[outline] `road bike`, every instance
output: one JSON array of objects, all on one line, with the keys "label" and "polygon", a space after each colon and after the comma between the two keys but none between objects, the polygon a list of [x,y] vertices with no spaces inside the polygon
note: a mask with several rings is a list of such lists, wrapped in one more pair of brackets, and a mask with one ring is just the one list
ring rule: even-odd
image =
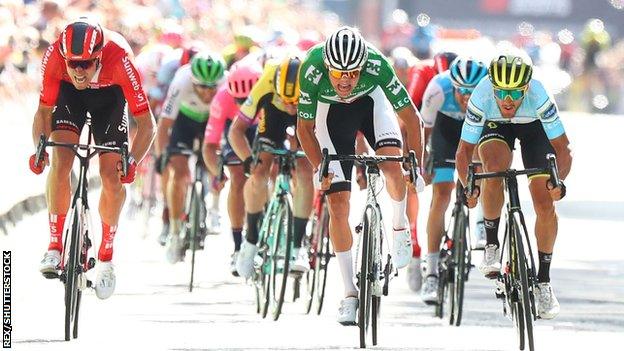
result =
[{"label": "road bike", "polygon": [[[95,267],[96,262],[93,253],[89,254],[89,250],[93,245],[90,237],[91,219],[88,201],[88,173],[89,163],[92,158],[100,153],[117,153],[121,155],[122,175],[127,174],[128,164],[128,144],[124,143],[121,147],[107,147],[92,144],[91,124],[90,119],[86,119],[89,130],[88,144],[61,143],[47,140],[46,136],[41,134],[35,156],[37,168],[43,162],[45,147],[58,147],[71,149],[79,161],[79,171],[77,186],[73,195],[71,204],[66,221],[70,225],[65,229],[61,261],[56,272],[43,273],[47,279],[58,279],[64,284],[65,290],[64,298],[65,306],[65,340],[69,341],[71,337],[78,338],[78,322],[82,293],[85,289],[94,287],[93,283],[86,276],[86,272]],[[84,155],[78,151],[85,151]]]},{"label": "road bike", "polygon": [[[398,274],[397,270],[394,266],[391,255],[387,253],[385,263],[383,261],[383,241],[387,240],[382,220],[382,212],[377,200],[378,192],[378,181],[380,177],[379,163],[386,162],[399,162],[409,164],[410,181],[415,185],[418,175],[417,170],[418,166],[414,151],[410,151],[409,156],[388,156],[344,155],[330,154],[325,147],[322,151],[322,161],[319,174],[319,182],[328,175],[330,161],[358,161],[366,166],[367,190],[367,196],[361,222],[354,231],[358,234],[357,256],[354,264],[358,272],[356,276],[359,290],[359,299],[358,320],[360,347],[365,349],[369,326],[372,330],[372,344],[376,346],[378,339],[378,327],[381,296],[387,296],[391,279]],[[357,268],[359,259],[360,265],[359,271]]]}]

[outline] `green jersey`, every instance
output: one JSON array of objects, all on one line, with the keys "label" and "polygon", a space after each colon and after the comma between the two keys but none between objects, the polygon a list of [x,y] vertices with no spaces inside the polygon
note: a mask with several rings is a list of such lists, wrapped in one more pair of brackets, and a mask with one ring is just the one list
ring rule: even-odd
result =
[{"label": "green jersey", "polygon": [[328,71],[323,60],[323,44],[320,44],[311,49],[301,66],[299,80],[301,90],[298,107],[298,117],[309,121],[315,119],[318,102],[330,104],[341,103],[349,103],[370,93],[379,86],[386,96],[396,112],[409,105],[413,105],[405,88],[398,78],[389,62],[378,50],[367,44],[368,58],[362,69],[358,83],[348,97],[344,98],[339,97],[331,84]]}]

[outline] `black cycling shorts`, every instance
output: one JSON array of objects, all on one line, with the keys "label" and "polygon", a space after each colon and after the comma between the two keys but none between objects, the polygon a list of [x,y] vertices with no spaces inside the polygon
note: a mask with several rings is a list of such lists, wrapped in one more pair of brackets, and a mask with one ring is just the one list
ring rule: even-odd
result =
[{"label": "black cycling shorts", "polygon": [[78,90],[70,83],[63,81],[60,84],[59,94],[52,115],[52,131],[67,130],[80,135],[86,121],[87,113],[91,115],[92,132],[95,143],[100,146],[121,147],[128,139],[128,122],[127,103],[120,86],[112,86],[103,88]]},{"label": "black cycling shorts", "polygon": [[455,156],[460,139],[463,123],[463,121],[456,120],[442,113],[438,112],[431,136],[431,142],[433,157],[433,162],[434,168],[455,168]]},{"label": "black cycling shorts", "polygon": [[[317,113],[315,121],[315,132],[321,148],[328,148],[329,153],[344,154],[354,154],[356,136],[358,131],[362,132],[370,145],[376,150],[382,147],[390,146],[402,148],[402,138],[397,118],[382,92],[375,92],[349,103],[330,103],[326,113]],[[332,161],[329,166],[330,172],[335,173],[328,193],[344,191],[350,191],[353,165],[352,161],[342,161],[338,167],[338,161]]]},{"label": "black cycling shorts", "polygon": [[523,164],[525,168],[545,168],[549,165],[546,160],[546,154],[551,153],[556,154],[543,128],[541,121],[537,120],[530,123],[524,124],[502,123],[500,122],[486,121],[484,127],[482,135],[479,141],[479,147],[488,142],[495,140],[502,140],[507,144],[510,150],[514,150],[515,141],[517,138],[520,142]]},{"label": "black cycling shorts", "polygon": [[[224,132],[221,144],[221,154],[223,158],[226,165],[239,165],[243,163],[236,154],[233,149],[229,141],[229,130],[233,121],[227,120],[225,125]],[[257,125],[249,125],[245,133],[247,140],[251,146],[256,135]]]},{"label": "black cycling shorts", "polygon": [[198,122],[188,117],[180,111],[172,127],[169,143],[167,147],[167,152],[170,154],[175,154],[175,151],[180,149],[189,150],[193,150],[193,147],[195,139],[199,139],[200,143],[202,143],[207,122]]},{"label": "black cycling shorts", "polygon": [[263,110],[264,112],[259,121],[257,129],[258,135],[260,141],[269,145],[274,148],[283,148],[286,137],[286,131],[288,127],[296,128],[296,115],[291,115],[279,109],[272,104],[270,99],[266,99],[266,101],[263,105]]}]

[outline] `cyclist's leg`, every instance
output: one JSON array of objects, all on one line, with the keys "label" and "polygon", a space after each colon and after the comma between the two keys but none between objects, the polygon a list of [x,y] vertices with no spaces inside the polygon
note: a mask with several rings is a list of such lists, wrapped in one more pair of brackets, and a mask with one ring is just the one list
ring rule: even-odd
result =
[{"label": "cyclist's leg", "polygon": [[252,173],[245,183],[244,188],[244,203],[247,220],[247,226],[246,241],[252,244],[256,244],[258,239],[258,223],[262,215],[267,199],[269,170],[272,164],[273,156],[267,153],[263,152],[259,156],[259,161]]},{"label": "cyclist's leg", "polygon": [[[65,219],[70,205],[70,173],[74,158],[74,154],[71,150],[63,148],[56,148],[52,153],[50,171],[48,175],[46,189],[46,196],[49,214],[50,236],[49,251],[61,252],[63,244],[62,237]],[[86,118],[86,111],[79,93],[71,84],[62,82],[55,109],[52,115],[52,132],[50,137],[54,142],[77,143]]]},{"label": "cyclist's leg", "polygon": [[[398,269],[408,265],[412,256],[412,247],[410,229],[407,213],[406,184],[402,169],[401,162],[386,162],[379,165],[386,179],[388,193],[390,197],[393,210],[393,256],[393,260]],[[402,139],[398,121],[390,104],[380,87],[369,94],[369,100],[372,105],[363,121],[361,128],[368,141],[373,147],[377,155],[402,156]]]},{"label": "cyclist's leg", "polygon": [[[122,185],[118,165],[122,157],[116,153],[104,153],[99,155],[99,169],[102,185],[99,206],[99,211],[102,222],[102,240],[97,258],[101,261],[111,261],[113,254],[113,241],[122,208],[126,195],[125,189]],[[114,147],[121,147],[128,139],[128,116],[125,111],[125,99],[120,87],[110,87],[112,88],[93,90],[89,95],[89,110],[92,116],[92,130],[94,138],[96,144]]]},{"label": "cyclist's leg", "polygon": [[[500,270],[500,243],[498,237],[498,230],[500,222],[500,215],[504,200],[503,185],[502,179],[498,178],[484,179],[481,185],[481,200],[484,216],[484,223],[486,234],[486,242],[484,258],[479,267],[480,271],[488,277],[494,278]],[[496,172],[508,170],[512,161],[512,151],[515,139],[513,132],[508,124],[499,124],[491,122],[486,122],[482,136],[479,142],[478,151],[483,164],[483,167],[486,172]]]},{"label": "cyclist's leg", "polygon": [[[417,223],[419,207],[419,200],[417,192],[411,187],[407,189],[407,212],[408,220],[410,224],[410,229],[412,245],[413,250],[412,253],[412,258],[416,259],[420,259],[421,255],[421,248],[418,242],[418,227]],[[403,140],[406,140],[407,136],[407,132],[403,123],[399,119],[399,123]],[[405,142],[403,145],[403,154],[409,154],[408,146]]]},{"label": "cyclist's leg", "polygon": [[228,213],[232,230],[233,239],[235,244],[234,249],[235,252],[239,251],[242,239],[241,234],[245,219],[245,204],[244,199],[241,199],[240,195],[244,190],[245,183],[247,179],[244,174],[243,166],[240,164],[238,165],[231,165],[227,166],[230,174],[230,187],[228,195]]},{"label": "cyclist's leg", "polygon": [[[558,221],[553,201],[547,190],[546,185],[549,176],[541,175],[529,175],[529,186],[536,215],[535,230],[537,241],[539,266],[536,278],[537,311],[540,318],[549,319],[556,317],[560,311],[560,307],[550,282],[550,268],[554,246],[557,234]],[[549,153],[555,153],[553,148],[544,131],[539,120],[529,124],[516,126],[521,144],[523,161],[525,168],[547,168],[546,156]]]}]

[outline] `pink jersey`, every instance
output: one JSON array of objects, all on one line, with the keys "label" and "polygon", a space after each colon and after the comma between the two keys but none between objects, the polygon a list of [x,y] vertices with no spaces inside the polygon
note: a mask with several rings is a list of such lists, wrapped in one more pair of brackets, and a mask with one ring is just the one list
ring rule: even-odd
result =
[{"label": "pink jersey", "polygon": [[210,144],[215,144],[219,145],[225,128],[226,123],[229,119],[231,121],[238,115],[239,108],[234,99],[227,90],[226,86],[222,86],[217,92],[212,101],[210,107],[210,112],[208,122],[205,131],[204,142]]}]

